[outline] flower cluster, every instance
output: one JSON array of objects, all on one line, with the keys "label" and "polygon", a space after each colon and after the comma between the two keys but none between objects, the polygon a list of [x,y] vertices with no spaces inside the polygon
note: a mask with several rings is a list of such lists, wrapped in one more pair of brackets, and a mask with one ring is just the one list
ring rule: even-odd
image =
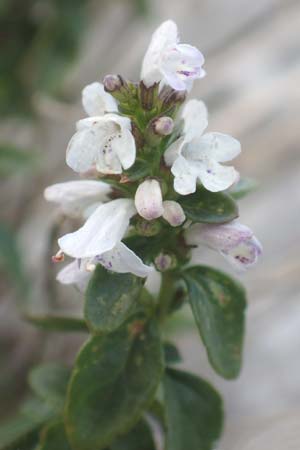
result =
[{"label": "flower cluster", "polygon": [[203,56],[199,50],[187,44],[180,44],[176,24],[170,20],[163,23],[154,33],[142,65],[141,82],[135,83],[125,80],[119,75],[107,75],[102,83],[95,82],[85,87],[82,93],[82,103],[88,117],[77,122],[77,129],[68,146],[66,156],[67,165],[86,179],[57,184],[47,188],[44,193],[47,200],[57,203],[65,214],[85,220],[83,226],[76,231],[62,236],[58,241],[59,251],[55,259],[60,260],[66,255],[75,259],[60,271],[57,278],[62,283],[75,284],[83,291],[97,264],[117,273],[132,273],[139,277],[146,277],[155,269],[163,271],[188,263],[193,248],[204,245],[218,251],[238,270],[242,270],[254,264],[261,252],[261,246],[250,229],[228,216],[229,220],[194,219],[190,217],[190,210],[185,206],[197,196],[197,208],[201,210],[203,192],[217,194],[227,190],[238,182],[239,174],[233,167],[224,164],[238,156],[241,150],[239,142],[231,136],[215,132],[204,133],[208,125],[207,110],[203,102],[195,99],[184,102],[195,80],[205,76]]}]

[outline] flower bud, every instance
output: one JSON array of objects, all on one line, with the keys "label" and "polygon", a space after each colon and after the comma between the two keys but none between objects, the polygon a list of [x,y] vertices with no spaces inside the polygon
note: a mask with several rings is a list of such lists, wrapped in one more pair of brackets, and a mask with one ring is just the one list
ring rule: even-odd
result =
[{"label": "flower bud", "polygon": [[160,136],[167,136],[171,134],[174,128],[174,122],[172,118],[166,116],[155,119],[152,124],[154,132],[155,133]]},{"label": "flower bud", "polygon": [[160,222],[158,220],[154,220],[150,222],[141,218],[139,218],[135,226],[136,231],[139,235],[149,237],[157,235],[160,231],[162,226]]},{"label": "flower bud", "polygon": [[182,208],[180,204],[174,201],[164,201],[163,204],[164,211],[162,216],[170,225],[174,227],[179,226],[185,221],[186,217]]},{"label": "flower bud", "polygon": [[123,80],[122,80],[121,76],[117,75],[111,75],[111,74],[105,76],[103,82],[104,87],[106,92],[114,92],[120,89],[124,84]]},{"label": "flower bud", "polygon": [[217,251],[228,260],[229,263],[238,271],[243,271],[255,264],[262,252],[262,246],[253,233],[247,226],[243,225],[236,221],[231,222],[223,225],[210,225],[200,224],[192,225],[191,228],[186,231],[185,236],[187,243],[191,245],[196,245],[203,244]]},{"label": "flower bud", "polygon": [[176,266],[176,257],[173,255],[161,253],[155,258],[154,262],[156,267],[158,271],[163,272],[172,269]]},{"label": "flower bud", "polygon": [[158,181],[154,179],[148,179],[139,185],[135,195],[135,205],[138,212],[140,216],[147,220],[152,220],[162,216],[164,210],[163,209],[162,195],[160,185]]}]

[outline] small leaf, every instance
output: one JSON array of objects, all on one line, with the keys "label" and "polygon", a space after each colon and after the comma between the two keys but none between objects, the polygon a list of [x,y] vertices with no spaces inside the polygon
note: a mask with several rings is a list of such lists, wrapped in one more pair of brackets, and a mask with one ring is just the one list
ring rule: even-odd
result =
[{"label": "small leaf", "polygon": [[205,266],[196,266],[186,270],[184,274],[184,278],[187,284],[189,301],[201,336],[206,347],[209,359],[216,372],[225,378],[231,379],[237,377],[239,373],[241,365],[242,352],[244,329],[244,311],[246,304],[246,298],[244,289],[240,284],[227,275],[221,272]]},{"label": "small leaf", "polygon": [[151,430],[149,426],[145,420],[141,420],[133,429],[129,431],[129,433],[116,439],[111,445],[110,449],[113,450],[155,450],[155,446]]},{"label": "small leaf", "polygon": [[181,205],[188,219],[194,222],[197,222],[213,224],[219,224],[228,222],[238,217],[238,209],[233,199],[227,194],[219,192],[215,193],[209,191],[203,188],[198,188],[197,192],[193,194],[181,197],[177,200]]},{"label": "small leaf", "polygon": [[70,375],[70,370],[63,366],[56,364],[52,364],[48,363],[37,367],[32,370],[29,376],[29,383],[34,392],[50,406],[54,408],[59,413],[63,409],[67,387],[68,382]]},{"label": "small leaf", "polygon": [[121,274],[108,271],[100,265],[98,265],[90,281],[86,292],[85,313],[85,317],[88,325],[92,332],[96,334],[110,332],[116,329],[132,315],[136,310],[136,301],[142,286],[142,279],[129,273]]},{"label": "small leaf", "polygon": [[221,434],[223,418],[222,403],[221,399],[217,392],[205,381],[191,374],[173,369],[167,369],[164,379],[164,384],[166,408],[167,431],[166,442],[166,450],[209,450],[213,449]]},{"label": "small leaf", "polygon": [[240,178],[240,180],[233,186],[227,191],[235,200],[240,199],[244,197],[248,194],[257,189],[258,184],[256,180],[250,178],[244,177],[246,178]]},{"label": "small leaf", "polygon": [[136,321],[121,327],[113,333],[102,336],[94,336],[86,343],[78,356],[69,387],[65,412],[65,420],[67,432],[72,447],[76,450],[98,450],[108,447],[119,434],[127,433],[137,421],[153,398],[162,374],[162,350],[156,322],[146,324],[140,321]]},{"label": "small leaf", "polygon": [[41,433],[40,442],[36,450],[72,450],[70,445],[69,445],[65,431],[64,425],[61,421],[50,424],[43,429]]},{"label": "small leaf", "polygon": [[182,360],[180,353],[176,346],[170,342],[166,342],[164,343],[164,347],[165,359],[167,364],[173,364],[181,362]]},{"label": "small leaf", "polygon": [[26,314],[24,317],[27,321],[35,325],[36,326],[49,331],[54,331],[75,332],[88,332],[87,326],[84,320],[79,318],[72,317],[52,316],[35,316]]}]

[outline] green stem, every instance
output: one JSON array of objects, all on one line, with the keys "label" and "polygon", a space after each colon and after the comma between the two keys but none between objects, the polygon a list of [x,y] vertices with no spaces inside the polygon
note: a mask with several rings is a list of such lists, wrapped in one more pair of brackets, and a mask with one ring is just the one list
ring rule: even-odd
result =
[{"label": "green stem", "polygon": [[172,300],[173,296],[174,286],[174,280],[172,275],[171,272],[164,272],[166,273],[162,273],[162,280],[159,294],[158,299],[158,316],[160,323],[164,322],[168,314],[170,308],[170,304]]}]

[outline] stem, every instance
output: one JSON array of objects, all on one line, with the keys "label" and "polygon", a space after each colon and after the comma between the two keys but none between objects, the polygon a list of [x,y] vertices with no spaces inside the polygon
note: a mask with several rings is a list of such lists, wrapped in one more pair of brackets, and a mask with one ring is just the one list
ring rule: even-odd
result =
[{"label": "stem", "polygon": [[159,294],[158,299],[158,316],[160,323],[164,322],[168,314],[170,306],[171,300],[172,302],[174,287],[174,281],[173,277],[170,272],[164,272],[166,273],[162,273],[162,280]]}]

